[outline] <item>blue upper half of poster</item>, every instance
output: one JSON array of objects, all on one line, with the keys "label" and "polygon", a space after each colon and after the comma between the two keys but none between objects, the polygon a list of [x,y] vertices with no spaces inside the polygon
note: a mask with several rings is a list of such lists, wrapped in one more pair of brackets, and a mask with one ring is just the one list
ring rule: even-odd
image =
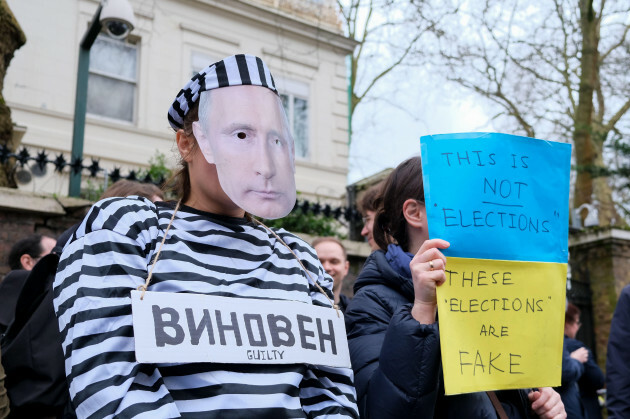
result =
[{"label": "blue upper half of poster", "polygon": [[443,252],[448,256],[471,258],[566,263],[568,259],[569,189],[571,146],[567,144],[497,133],[462,133],[425,136],[420,138],[425,198],[430,237],[446,239],[452,246]]}]

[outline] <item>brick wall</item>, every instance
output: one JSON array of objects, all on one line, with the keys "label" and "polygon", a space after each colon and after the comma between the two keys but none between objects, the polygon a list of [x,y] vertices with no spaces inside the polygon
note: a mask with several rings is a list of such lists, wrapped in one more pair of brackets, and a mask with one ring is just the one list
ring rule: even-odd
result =
[{"label": "brick wall", "polygon": [[10,249],[15,242],[34,233],[44,234],[55,238],[68,228],[81,220],[91,205],[91,201],[69,198],[58,198],[48,195],[35,194],[14,189],[0,187],[0,279],[9,271],[7,260]]}]

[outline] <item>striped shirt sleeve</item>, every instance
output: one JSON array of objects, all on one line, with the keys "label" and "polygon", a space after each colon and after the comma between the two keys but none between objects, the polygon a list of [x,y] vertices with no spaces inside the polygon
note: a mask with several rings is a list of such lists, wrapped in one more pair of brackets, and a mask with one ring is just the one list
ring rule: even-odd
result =
[{"label": "striped shirt sleeve", "polygon": [[[356,401],[356,392],[354,386],[354,376],[351,368],[336,368],[314,365],[309,365],[300,388],[300,398],[303,410],[309,418],[324,417],[328,418],[332,417],[355,418],[359,417]],[[314,250],[307,244],[297,237],[283,231],[283,240],[297,253],[305,267],[311,274],[312,278],[318,282],[328,297],[324,296],[321,290],[311,283],[310,293],[313,304],[332,308],[330,302],[334,298],[332,291],[333,280],[324,270]]]},{"label": "striped shirt sleeve", "polygon": [[180,415],[155,365],[139,364],[135,361],[130,292],[145,282],[152,246],[151,235],[157,235],[157,220],[149,205],[140,201],[127,201],[112,199],[95,205],[77,231],[75,239],[66,245],[62,254],[54,286],[55,298],[54,302],[63,341],[66,374],[69,382],[71,397],[78,417],[103,418],[128,418],[132,417],[175,418]]}]

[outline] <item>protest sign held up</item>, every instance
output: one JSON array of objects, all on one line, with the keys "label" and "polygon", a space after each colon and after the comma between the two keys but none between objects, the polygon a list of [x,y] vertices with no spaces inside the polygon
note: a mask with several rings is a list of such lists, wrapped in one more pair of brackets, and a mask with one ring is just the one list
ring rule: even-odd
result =
[{"label": "protest sign held up", "polygon": [[446,283],[439,287],[437,297],[446,394],[515,388],[553,386],[560,385],[566,278],[568,255],[568,200],[571,145],[503,134],[469,133],[421,137],[421,146],[426,207],[430,236],[448,240],[452,245],[443,252],[447,256]]}]

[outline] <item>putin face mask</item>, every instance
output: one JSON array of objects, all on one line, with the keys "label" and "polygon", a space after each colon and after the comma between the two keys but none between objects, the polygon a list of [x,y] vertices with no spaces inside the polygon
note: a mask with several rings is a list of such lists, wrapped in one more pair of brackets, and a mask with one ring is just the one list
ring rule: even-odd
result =
[{"label": "putin face mask", "polygon": [[296,199],[296,191],[294,174],[294,145],[279,97],[270,89],[260,86],[243,85],[211,90],[201,93],[199,113],[199,121],[193,122],[193,131],[205,159],[216,166],[219,181],[223,190],[233,202],[248,213],[267,219],[283,218],[292,210]]}]

